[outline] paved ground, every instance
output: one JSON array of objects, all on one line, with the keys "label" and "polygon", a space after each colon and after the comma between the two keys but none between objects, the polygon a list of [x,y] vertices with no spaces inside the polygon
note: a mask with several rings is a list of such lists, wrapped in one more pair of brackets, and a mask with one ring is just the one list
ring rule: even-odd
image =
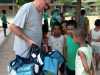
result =
[{"label": "paved ground", "polygon": [[14,54],[11,48],[11,44],[10,46],[12,40],[11,37],[12,36],[8,36],[1,46],[0,47],[0,75],[8,75],[7,72],[7,65],[10,59],[11,60],[14,56]]}]

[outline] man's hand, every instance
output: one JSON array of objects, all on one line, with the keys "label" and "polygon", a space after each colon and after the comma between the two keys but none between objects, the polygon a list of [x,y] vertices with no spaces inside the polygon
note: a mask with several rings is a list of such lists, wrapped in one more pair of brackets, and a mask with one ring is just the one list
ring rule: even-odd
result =
[{"label": "man's hand", "polygon": [[29,39],[26,41],[29,46],[31,46],[35,43],[30,39]]}]

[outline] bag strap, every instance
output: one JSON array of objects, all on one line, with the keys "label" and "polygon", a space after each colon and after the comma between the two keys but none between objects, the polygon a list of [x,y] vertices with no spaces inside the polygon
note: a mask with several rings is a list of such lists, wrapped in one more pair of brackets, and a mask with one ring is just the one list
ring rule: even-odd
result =
[{"label": "bag strap", "polygon": [[29,47],[26,49],[25,50],[21,55],[22,55],[31,48]]},{"label": "bag strap", "polygon": [[[33,51],[35,50],[31,48],[40,48],[37,46],[33,44],[31,46],[26,49],[25,50],[21,55],[22,55],[27,51],[29,50],[29,57],[31,55],[31,51],[32,52],[36,53],[36,55],[41,51],[38,49],[37,51]],[[38,50],[39,50],[39,51],[38,52]]]}]

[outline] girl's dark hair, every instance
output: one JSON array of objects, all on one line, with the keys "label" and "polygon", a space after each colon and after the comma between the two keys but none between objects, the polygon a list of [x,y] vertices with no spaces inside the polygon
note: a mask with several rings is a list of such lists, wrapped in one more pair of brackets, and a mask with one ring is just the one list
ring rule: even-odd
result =
[{"label": "girl's dark hair", "polygon": [[95,24],[95,26],[100,26],[100,19],[96,19]]},{"label": "girl's dark hair", "polygon": [[77,22],[74,20],[69,20],[68,23],[67,27],[68,26],[75,26],[73,27],[77,28]]},{"label": "girl's dark hair", "polygon": [[51,30],[53,30],[55,26],[58,26],[62,32],[62,28],[61,25],[57,24],[53,25],[53,26]]},{"label": "girl's dark hair", "polygon": [[62,21],[61,25],[65,23],[67,27],[68,24],[68,21],[67,20],[63,20],[65,21]]},{"label": "girl's dark hair", "polygon": [[85,10],[81,10],[81,15],[85,15],[86,11]]}]

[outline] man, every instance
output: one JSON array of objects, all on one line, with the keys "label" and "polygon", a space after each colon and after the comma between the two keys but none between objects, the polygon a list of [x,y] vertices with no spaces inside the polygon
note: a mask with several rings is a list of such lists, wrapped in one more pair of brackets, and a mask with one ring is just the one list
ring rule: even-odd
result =
[{"label": "man", "polygon": [[41,13],[44,9],[48,9],[49,3],[50,5],[50,0],[33,0],[32,2],[24,4],[19,10],[15,17],[13,22],[10,26],[11,33],[12,32],[15,34],[14,47],[15,54],[21,57],[28,58],[28,55],[29,51],[26,51],[32,44],[34,48],[36,46],[40,47],[41,46],[42,32],[42,22]]}]

